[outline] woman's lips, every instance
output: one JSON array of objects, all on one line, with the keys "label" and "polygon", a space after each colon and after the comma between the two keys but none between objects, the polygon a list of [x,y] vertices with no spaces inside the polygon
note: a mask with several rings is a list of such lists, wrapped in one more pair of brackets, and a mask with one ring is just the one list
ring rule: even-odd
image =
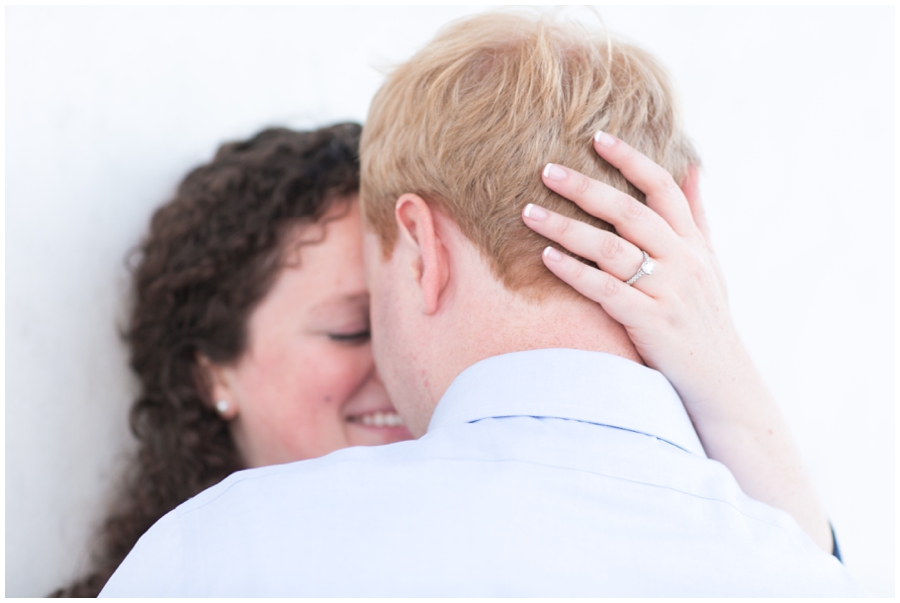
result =
[{"label": "woman's lips", "polygon": [[382,410],[363,413],[348,416],[346,421],[356,424],[368,427],[383,428],[395,428],[404,426],[402,417],[395,411],[390,411]]}]

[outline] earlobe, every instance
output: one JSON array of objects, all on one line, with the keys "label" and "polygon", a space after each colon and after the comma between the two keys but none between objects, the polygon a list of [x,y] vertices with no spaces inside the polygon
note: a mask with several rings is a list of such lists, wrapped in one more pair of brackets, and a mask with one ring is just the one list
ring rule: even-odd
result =
[{"label": "earlobe", "polygon": [[395,207],[395,214],[402,243],[408,246],[410,252],[408,256],[410,274],[422,296],[423,312],[428,315],[433,314],[439,309],[442,294],[449,279],[449,260],[446,248],[436,227],[435,212],[420,196],[407,192],[399,198]]},{"label": "earlobe", "polygon": [[228,385],[228,381],[225,373],[226,369],[214,363],[201,353],[197,353],[197,378],[203,382],[198,384],[208,397],[205,403],[215,410],[220,417],[226,421],[233,420],[240,413],[236,395]]}]

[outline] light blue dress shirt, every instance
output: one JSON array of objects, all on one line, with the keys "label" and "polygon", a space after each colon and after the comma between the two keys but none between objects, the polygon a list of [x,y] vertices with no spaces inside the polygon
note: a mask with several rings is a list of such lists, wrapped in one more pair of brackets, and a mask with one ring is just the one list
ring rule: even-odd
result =
[{"label": "light blue dress shirt", "polygon": [[788,514],[746,497],[724,465],[707,459],[678,395],[660,373],[613,355],[555,348],[492,357],[467,369],[454,381],[437,406],[426,435],[419,440],[377,447],[343,449],[319,459],[240,472],[188,501],[161,519],[139,542],[103,590],[102,596],[849,596],[865,594],[840,562],[817,547]]}]

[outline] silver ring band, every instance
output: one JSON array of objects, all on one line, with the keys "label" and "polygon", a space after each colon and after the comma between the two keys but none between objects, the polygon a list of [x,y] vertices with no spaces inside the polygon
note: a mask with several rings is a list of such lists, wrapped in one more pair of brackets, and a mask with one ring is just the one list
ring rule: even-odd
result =
[{"label": "silver ring band", "polygon": [[630,286],[644,275],[652,274],[655,268],[655,264],[646,252],[642,250],[643,258],[642,263],[636,274],[626,281],[625,284]]}]

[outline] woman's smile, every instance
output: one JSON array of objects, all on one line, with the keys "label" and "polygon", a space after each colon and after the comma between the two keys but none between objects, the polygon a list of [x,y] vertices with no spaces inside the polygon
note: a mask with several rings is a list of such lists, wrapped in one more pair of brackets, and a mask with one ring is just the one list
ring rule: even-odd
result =
[{"label": "woman's smile", "polygon": [[375,368],[370,338],[369,301],[363,270],[361,221],[355,196],[336,204],[322,224],[297,226],[286,248],[281,269],[270,291],[252,312],[247,325],[248,349],[234,365],[212,367],[215,400],[225,399],[236,408],[229,426],[242,457],[250,468],[319,457],[345,447],[387,444],[412,438],[392,404]]},{"label": "woman's smile", "polygon": [[405,429],[402,417],[393,409],[388,410],[384,410],[369,412],[348,416],[346,420],[349,423],[369,428],[384,429],[392,430],[398,428]]}]

